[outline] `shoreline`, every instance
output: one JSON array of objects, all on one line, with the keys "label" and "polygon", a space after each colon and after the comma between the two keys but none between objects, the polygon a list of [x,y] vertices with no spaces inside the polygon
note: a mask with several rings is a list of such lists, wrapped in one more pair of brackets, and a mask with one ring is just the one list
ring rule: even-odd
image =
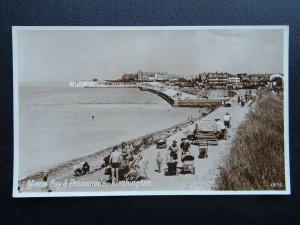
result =
[{"label": "shoreline", "polygon": [[[109,183],[108,176],[105,172],[105,169],[100,169],[103,157],[108,154],[107,150],[94,153],[89,162],[91,167],[90,172],[82,176],[75,177],[73,174],[73,168],[69,169],[67,165],[59,171],[50,171],[47,182],[43,181],[47,187],[26,186],[26,182],[22,184],[19,192],[28,193],[50,192],[65,192],[69,193],[74,192],[100,192],[141,191],[216,191],[216,183],[222,167],[224,167],[226,157],[228,157],[232,145],[235,138],[238,127],[244,122],[247,114],[253,110],[256,104],[250,101],[243,107],[239,106],[237,102],[237,98],[232,99],[233,107],[220,107],[203,117],[199,115],[194,121],[201,126],[202,121],[212,121],[216,118],[222,118],[227,111],[233,116],[232,125],[229,131],[229,138],[226,140],[219,140],[217,145],[210,145],[208,148],[208,158],[204,159],[195,158],[194,162],[196,174],[178,174],[178,176],[167,176],[163,173],[158,173],[155,158],[158,151],[160,152],[163,158],[163,171],[167,168],[166,160],[167,148],[161,149],[157,149],[155,145],[149,145],[148,148],[142,148],[142,156],[147,162],[147,177],[145,181],[151,182],[151,186],[141,186],[137,188],[134,186],[115,186]],[[186,121],[178,123],[182,129],[179,132],[173,133],[166,139],[168,147],[174,139],[178,142],[194,129],[195,123],[189,123]],[[55,183],[65,183],[69,184],[74,182],[83,183],[95,182],[101,185],[76,187],[70,185],[59,187],[52,186]],[[190,149],[190,153],[196,157],[199,153],[199,147],[195,145],[191,145]],[[168,128],[153,132],[157,135],[171,130],[177,126],[175,125]],[[32,181],[27,179],[27,183],[33,182],[37,183],[43,183],[41,174]],[[178,168],[182,168],[182,163],[178,161]],[[135,139],[135,141],[141,140],[144,136]],[[181,158],[181,152],[177,158]],[[95,165],[90,164],[95,163]]]},{"label": "shoreline", "polygon": [[[46,170],[48,173],[48,180],[54,179],[57,180],[63,180],[70,177],[76,179],[74,176],[74,172],[73,168],[82,162],[87,161],[90,166],[90,173],[93,173],[101,169],[101,165],[105,162],[103,160],[105,156],[109,155],[110,152],[114,146],[121,146],[121,142],[116,144],[97,151],[86,154],[74,159],[70,160]],[[170,127],[159,130],[139,137],[124,141],[128,144],[131,143],[138,144],[142,142],[145,137],[152,137],[152,140],[156,140],[161,134],[165,134],[169,131],[171,135],[176,128],[183,129],[189,126],[189,121],[184,121],[176,124]],[[42,176],[45,170],[44,170],[22,178],[18,178],[18,185],[20,189],[26,189],[26,185],[29,180],[42,181]],[[207,113],[209,108],[201,108],[201,112],[199,116],[194,118],[194,121],[202,118],[203,117],[202,113]],[[153,142],[148,145],[151,146],[155,144]]]},{"label": "shoreline", "polygon": [[[189,114],[195,117],[199,115],[198,109],[179,109],[171,108],[166,102],[150,93],[145,93],[132,89],[96,90],[92,93],[68,88],[54,88],[48,87],[20,89],[21,93],[20,114],[19,156],[18,173],[17,178],[22,179],[47,169],[51,169],[71,160],[78,158],[112,146],[125,140],[130,140],[163,129],[168,128],[179,122],[184,122]],[[44,96],[48,92],[54,95]],[[94,120],[91,118],[94,114]],[[151,102],[151,104],[144,104]]]},{"label": "shoreline", "polygon": [[[108,154],[109,148],[91,154],[66,163],[49,171],[49,175],[47,181],[42,181],[42,177],[43,173],[37,174],[36,179],[32,176],[20,181],[19,193],[33,193],[58,192],[62,193],[87,192],[95,192],[99,195],[106,195],[109,193],[124,191],[130,193],[138,191],[216,191],[216,183],[221,169],[224,165],[227,156],[229,155],[231,147],[235,138],[238,127],[244,122],[246,115],[254,109],[256,104],[251,101],[247,102],[243,108],[237,103],[237,95],[232,100],[232,107],[219,107],[205,115],[201,115],[204,111],[200,112],[199,117],[194,118],[194,122],[199,126],[203,123],[207,123],[207,121],[213,121],[217,118],[223,118],[226,112],[230,112],[233,118],[231,126],[228,131],[229,135],[227,140],[219,140],[217,145],[210,145],[208,148],[208,158],[204,159],[199,158],[199,146],[195,145],[191,145],[189,152],[194,156],[195,174],[179,174],[176,176],[167,176],[166,174],[157,172],[156,155],[159,151],[163,159],[163,163],[162,168],[164,172],[167,167],[167,148],[157,149],[155,145],[150,145],[145,148],[141,148],[142,157],[147,161],[147,174],[145,180],[152,185],[138,187],[130,185],[120,186],[111,185],[109,181],[109,176],[104,168],[100,170],[104,156]],[[181,128],[178,132],[172,133],[166,140],[168,147],[175,139],[177,143],[194,129],[195,123],[190,123],[184,121],[167,128],[151,133],[157,135],[173,129],[177,126]],[[90,172],[84,175],[75,177],[73,171],[72,163],[76,161],[79,163],[81,159],[89,159],[90,168]],[[93,186],[80,186],[76,187],[69,184],[74,183],[89,183],[93,182],[97,184]],[[182,168],[183,164],[179,160],[177,168]],[[53,184],[61,184],[66,182],[66,186],[56,186]],[[147,135],[132,140],[136,141],[141,140]],[[38,186],[40,182],[45,185],[44,187]],[[177,158],[181,159],[181,150]]]}]

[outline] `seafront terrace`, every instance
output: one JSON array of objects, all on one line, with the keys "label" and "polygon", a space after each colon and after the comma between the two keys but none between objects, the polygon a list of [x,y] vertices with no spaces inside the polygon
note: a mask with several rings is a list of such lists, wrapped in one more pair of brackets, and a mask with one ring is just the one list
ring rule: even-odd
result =
[{"label": "seafront terrace", "polygon": [[167,86],[165,86],[161,83],[157,82],[153,82],[149,83],[144,83],[139,86],[139,89],[143,91],[148,91],[158,95],[164,99],[170,104],[174,107],[209,107],[213,106],[213,107],[222,105],[222,102],[228,99],[228,98],[205,99],[201,99],[199,96],[186,93],[179,91]]}]

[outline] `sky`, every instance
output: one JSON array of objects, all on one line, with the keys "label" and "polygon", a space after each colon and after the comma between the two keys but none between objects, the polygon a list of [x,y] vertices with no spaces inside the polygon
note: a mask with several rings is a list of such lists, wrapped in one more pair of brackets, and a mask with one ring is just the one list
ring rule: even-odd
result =
[{"label": "sky", "polygon": [[121,78],[124,73],[135,73],[139,70],[151,72],[165,72],[183,75],[191,75],[206,72],[252,73],[283,73],[283,29],[216,29],[186,30],[63,30],[30,30],[25,28],[17,30],[17,40],[14,44],[17,54],[16,58],[18,63],[18,76],[20,82],[66,82],[72,80],[90,80],[96,77],[100,80]]}]

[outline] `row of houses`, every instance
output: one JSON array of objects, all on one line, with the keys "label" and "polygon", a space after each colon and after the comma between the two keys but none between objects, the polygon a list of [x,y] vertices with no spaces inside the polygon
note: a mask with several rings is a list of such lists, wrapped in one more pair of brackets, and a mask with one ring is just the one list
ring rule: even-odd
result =
[{"label": "row of houses", "polygon": [[217,73],[207,73],[199,74],[199,82],[202,84],[212,87],[216,87],[237,88],[255,88],[260,86],[271,85],[282,86],[283,84],[283,74],[248,74],[244,73],[236,74],[223,73],[219,73],[215,72]]},{"label": "row of houses", "polygon": [[166,72],[144,72],[140,70],[136,73],[125,74],[123,75],[122,76],[121,80],[128,81],[150,82],[153,81],[164,81],[172,79],[177,79],[181,76],[174,74],[170,74]]},{"label": "row of houses", "polygon": [[140,70],[134,74],[124,74],[121,80],[125,81],[148,82],[154,81],[167,82],[171,85],[193,86],[204,85],[202,86],[216,87],[225,88],[223,87],[232,88],[252,88],[264,85],[272,84],[276,83],[276,86],[282,86],[283,74],[248,74],[244,73],[236,74],[231,74],[227,72],[219,72],[201,73],[197,75],[185,76],[173,74],[169,74],[166,72],[144,72]]}]

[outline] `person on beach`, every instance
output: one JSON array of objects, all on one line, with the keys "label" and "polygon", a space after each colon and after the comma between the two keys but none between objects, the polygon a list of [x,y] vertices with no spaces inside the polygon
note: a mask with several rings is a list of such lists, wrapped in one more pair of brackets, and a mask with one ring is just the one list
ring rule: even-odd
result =
[{"label": "person on beach", "polygon": [[128,147],[131,153],[134,149],[134,143],[130,143]]},{"label": "person on beach", "polygon": [[122,142],[121,146],[122,146],[121,154],[122,156],[122,165],[124,166],[128,165],[129,160],[131,156],[130,154],[130,150],[127,146],[126,142]]},{"label": "person on beach", "polygon": [[74,176],[81,176],[82,174],[82,168],[80,164],[76,164],[78,165],[73,166],[74,170]]},{"label": "person on beach", "polygon": [[198,132],[199,131],[198,124],[196,122],[195,129],[194,128],[193,133],[195,136]]},{"label": "person on beach", "polygon": [[239,105],[241,101],[241,97],[239,95],[238,97],[238,105]]},{"label": "person on beach", "polygon": [[82,170],[83,174],[86,174],[90,172],[90,166],[87,161],[85,161],[82,166]]},{"label": "person on beach", "polygon": [[224,124],[224,122],[223,122],[219,119],[215,119],[216,123],[216,131],[218,135],[219,140],[222,139],[226,140],[226,128]]},{"label": "person on beach", "polygon": [[47,170],[45,170],[43,171],[41,177],[42,175],[42,180],[46,182],[48,181],[49,171]]},{"label": "person on beach", "polygon": [[179,130],[178,126],[175,127],[177,128],[175,128],[173,133],[177,133]]},{"label": "person on beach", "polygon": [[42,176],[42,180],[45,182],[47,182],[47,186],[43,188],[42,187],[42,191],[48,192],[52,192],[52,190],[51,190],[48,182],[49,172],[48,170],[44,170],[41,175]]},{"label": "person on beach", "polygon": [[225,127],[229,128],[231,125],[230,124],[231,120],[231,116],[228,111],[224,116],[223,118]]},{"label": "person on beach", "polygon": [[193,124],[194,123],[194,119],[192,115],[190,118],[190,123]]},{"label": "person on beach", "polygon": [[143,139],[143,143],[145,148],[148,148],[150,144],[148,135],[147,137],[144,137]]},{"label": "person on beach", "polygon": [[96,119],[95,118],[94,114],[93,116],[92,114],[92,120]]},{"label": "person on beach", "polygon": [[245,101],[243,97],[241,99],[241,107],[244,107],[245,103]]},{"label": "person on beach", "polygon": [[159,152],[157,152],[156,162],[158,167],[158,172],[161,173],[161,167],[163,163],[163,158],[161,157],[161,153]]},{"label": "person on beach", "polygon": [[169,130],[168,130],[166,134],[166,136],[167,138],[171,136],[171,134]]},{"label": "person on beach", "polygon": [[172,145],[169,146],[167,155],[167,159],[171,159],[172,156],[174,160],[177,160],[178,156],[178,150],[179,150],[177,145],[177,141],[175,140],[174,139]]},{"label": "person on beach", "polygon": [[[109,162],[111,166],[112,180],[112,181],[116,179],[117,182],[119,178],[119,168],[122,160],[122,156],[121,155],[119,151],[118,153],[118,148],[116,145],[113,149],[113,150],[110,156],[110,160]],[[116,172],[116,176],[115,174]]]},{"label": "person on beach", "polygon": [[187,138],[183,138],[185,139],[182,139],[182,141],[180,145],[180,147],[182,150],[182,155],[187,153],[188,151],[189,153],[190,144]]},{"label": "person on beach", "polygon": [[101,166],[101,168],[107,168],[109,165],[110,154],[108,155],[107,155],[103,158],[103,162]]}]

